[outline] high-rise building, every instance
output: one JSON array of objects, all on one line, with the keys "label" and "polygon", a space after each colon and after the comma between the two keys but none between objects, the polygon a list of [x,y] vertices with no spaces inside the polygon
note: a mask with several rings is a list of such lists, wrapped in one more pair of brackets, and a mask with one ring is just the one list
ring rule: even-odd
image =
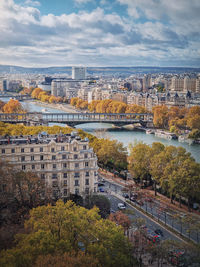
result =
[{"label": "high-rise building", "polygon": [[72,67],[72,79],[79,80],[84,80],[86,77],[86,68],[84,67]]}]

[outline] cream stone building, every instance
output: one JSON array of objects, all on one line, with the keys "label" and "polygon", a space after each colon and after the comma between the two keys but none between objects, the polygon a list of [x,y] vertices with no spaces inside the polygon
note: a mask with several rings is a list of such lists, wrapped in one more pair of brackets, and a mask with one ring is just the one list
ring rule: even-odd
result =
[{"label": "cream stone building", "polygon": [[70,134],[50,135],[44,133],[34,137],[30,136],[22,137],[0,138],[0,151],[1,159],[10,162],[14,167],[17,170],[36,172],[38,176],[45,180],[46,187],[52,188],[53,197],[60,197],[62,198],[67,197],[71,194],[75,194],[84,195],[98,191],[97,190],[97,173],[98,169],[97,162],[97,158],[93,151],[93,149],[89,147],[89,143],[87,138],[83,140],[77,135],[74,133]]}]

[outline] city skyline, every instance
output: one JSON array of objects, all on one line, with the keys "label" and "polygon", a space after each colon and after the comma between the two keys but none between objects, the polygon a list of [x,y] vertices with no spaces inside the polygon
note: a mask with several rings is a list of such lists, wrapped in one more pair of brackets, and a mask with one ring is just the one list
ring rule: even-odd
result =
[{"label": "city skyline", "polygon": [[1,0],[0,5],[0,31],[1,35],[0,50],[1,57],[0,64],[30,67],[65,66],[124,66],[158,66],[163,67],[167,66],[200,67],[200,37],[199,33],[200,21],[199,16],[200,6],[200,2],[193,0],[189,2],[185,0],[179,0],[175,2],[171,0],[167,2],[163,0],[140,0],[135,1],[127,0],[70,0],[48,1],[42,0],[38,1],[26,0]]}]

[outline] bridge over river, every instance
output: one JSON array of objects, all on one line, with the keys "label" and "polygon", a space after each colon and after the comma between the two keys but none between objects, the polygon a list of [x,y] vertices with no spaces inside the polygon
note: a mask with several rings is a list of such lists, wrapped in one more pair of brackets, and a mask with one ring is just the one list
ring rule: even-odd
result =
[{"label": "bridge over river", "polygon": [[30,112],[22,114],[14,113],[4,113],[0,114],[0,121],[7,123],[23,123],[27,125],[34,124],[38,124],[59,123],[63,123],[73,127],[74,126],[79,124],[99,122],[103,122],[112,124],[120,127],[126,125],[138,123],[145,127],[148,123],[152,123],[153,119],[153,114],[149,113],[46,113]]}]

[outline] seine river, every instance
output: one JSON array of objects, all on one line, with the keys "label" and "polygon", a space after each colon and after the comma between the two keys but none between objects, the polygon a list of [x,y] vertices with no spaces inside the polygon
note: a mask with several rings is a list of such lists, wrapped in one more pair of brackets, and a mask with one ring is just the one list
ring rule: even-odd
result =
[{"label": "seine river", "polygon": [[[130,143],[141,142],[141,141],[147,144],[151,144],[154,142],[160,142],[164,144],[165,145],[169,145],[180,146],[184,147],[187,151],[191,153],[192,155],[196,160],[196,161],[200,162],[200,145],[194,144],[195,145],[190,145],[186,143],[181,143],[176,140],[166,140],[162,138],[156,137],[154,135],[139,131],[128,131],[124,130],[122,131],[118,130],[114,131],[105,130],[112,127],[111,126],[111,125],[104,123],[88,123],[86,124],[82,124],[75,127],[78,128],[82,129],[87,132],[95,135],[99,137],[107,137],[111,139],[115,139],[121,142],[126,146],[127,146],[127,148]],[[29,111],[33,111],[42,112],[43,108],[45,107],[38,105],[40,104],[29,102],[21,102],[23,106],[29,110]],[[57,109],[49,108],[45,108],[47,112],[63,113],[63,111]],[[4,98],[0,99],[3,101],[7,102],[9,99]],[[104,130],[102,132],[102,129],[106,129]]]}]

